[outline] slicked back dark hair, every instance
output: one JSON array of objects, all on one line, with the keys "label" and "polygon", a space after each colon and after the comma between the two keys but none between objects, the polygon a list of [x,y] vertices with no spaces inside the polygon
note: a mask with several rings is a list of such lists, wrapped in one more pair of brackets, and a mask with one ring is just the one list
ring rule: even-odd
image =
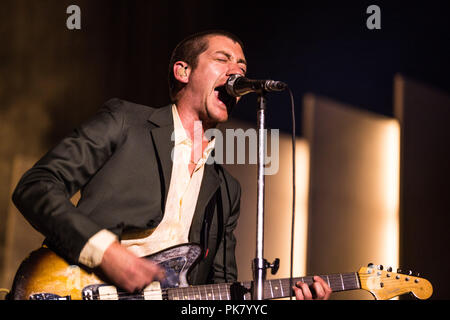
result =
[{"label": "slicked back dark hair", "polygon": [[175,98],[181,87],[180,83],[175,78],[173,70],[174,64],[178,61],[185,61],[191,68],[192,71],[197,67],[199,55],[208,49],[209,37],[214,36],[224,36],[238,43],[244,51],[244,47],[242,41],[235,35],[227,31],[221,30],[210,30],[191,35],[180,42],[175,48],[172,53],[169,65],[168,75],[169,89],[169,94],[172,102],[175,102]]}]

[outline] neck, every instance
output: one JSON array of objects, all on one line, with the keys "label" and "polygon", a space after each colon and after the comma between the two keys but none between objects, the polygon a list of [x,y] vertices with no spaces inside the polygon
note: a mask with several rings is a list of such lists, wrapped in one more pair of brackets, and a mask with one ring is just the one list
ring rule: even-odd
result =
[{"label": "neck", "polygon": [[205,131],[211,128],[215,127],[215,124],[202,120],[199,113],[195,109],[191,107],[187,106],[180,101],[176,103],[177,111],[184,129],[192,142],[201,137],[201,141],[208,142],[208,139],[204,136]]}]

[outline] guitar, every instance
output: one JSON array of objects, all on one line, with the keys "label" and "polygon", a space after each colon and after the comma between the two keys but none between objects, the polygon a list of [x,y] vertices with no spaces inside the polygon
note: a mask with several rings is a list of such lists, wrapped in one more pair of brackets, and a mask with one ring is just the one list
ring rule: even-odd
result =
[{"label": "guitar", "polygon": [[[74,265],[70,265],[62,258],[46,247],[42,247],[31,253],[21,264],[16,274],[9,299],[23,300],[143,300],[251,300],[252,281],[242,282],[189,286],[186,276],[201,256],[201,249],[198,245],[189,243],[172,247],[146,257],[161,266],[166,271],[166,278],[160,282],[154,282],[138,293],[128,293],[108,284],[99,272]],[[334,292],[359,289],[363,289],[371,292],[375,299],[386,300],[407,293],[411,293],[419,299],[426,299],[430,297],[433,291],[431,283],[425,279],[409,275],[394,273],[389,270],[381,270],[370,264],[369,266],[360,268],[358,272],[339,274],[325,275],[321,276],[329,285]],[[290,280],[286,279],[268,280],[264,281],[264,299],[284,298],[293,295],[293,291],[290,287]],[[293,282],[302,281],[309,284],[313,282],[312,277],[293,278]]]}]

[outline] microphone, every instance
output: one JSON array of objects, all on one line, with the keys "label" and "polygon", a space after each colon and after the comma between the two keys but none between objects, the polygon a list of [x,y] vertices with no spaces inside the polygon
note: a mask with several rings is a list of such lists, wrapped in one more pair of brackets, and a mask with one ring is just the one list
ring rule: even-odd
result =
[{"label": "microphone", "polygon": [[249,93],[255,92],[258,93],[267,92],[282,91],[287,88],[287,84],[283,82],[279,81],[269,80],[252,80],[245,77],[239,74],[232,74],[228,79],[226,85],[226,90],[228,94],[234,97],[239,97]]}]

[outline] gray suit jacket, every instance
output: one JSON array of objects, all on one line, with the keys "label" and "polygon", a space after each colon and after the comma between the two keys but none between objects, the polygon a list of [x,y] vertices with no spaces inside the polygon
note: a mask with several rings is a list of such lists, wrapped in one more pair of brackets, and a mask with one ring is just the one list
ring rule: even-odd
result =
[{"label": "gray suit jacket", "polygon": [[[100,230],[106,228],[120,236],[129,229],[146,229],[156,227],[162,219],[172,171],[171,152],[174,146],[171,136],[174,129],[171,106],[156,109],[113,98],[105,104],[96,115],[76,129],[51,150],[28,171],[22,177],[13,193],[13,202],[30,223],[45,236],[49,246],[72,263],[77,262],[81,251],[88,239]],[[201,244],[208,253],[192,271],[189,278],[191,284],[237,280],[237,270],[234,251],[236,242],[233,234],[239,214],[240,200],[240,184],[218,164],[206,165],[188,240]],[[73,206],[69,198],[80,189],[82,195],[77,207]]]}]

